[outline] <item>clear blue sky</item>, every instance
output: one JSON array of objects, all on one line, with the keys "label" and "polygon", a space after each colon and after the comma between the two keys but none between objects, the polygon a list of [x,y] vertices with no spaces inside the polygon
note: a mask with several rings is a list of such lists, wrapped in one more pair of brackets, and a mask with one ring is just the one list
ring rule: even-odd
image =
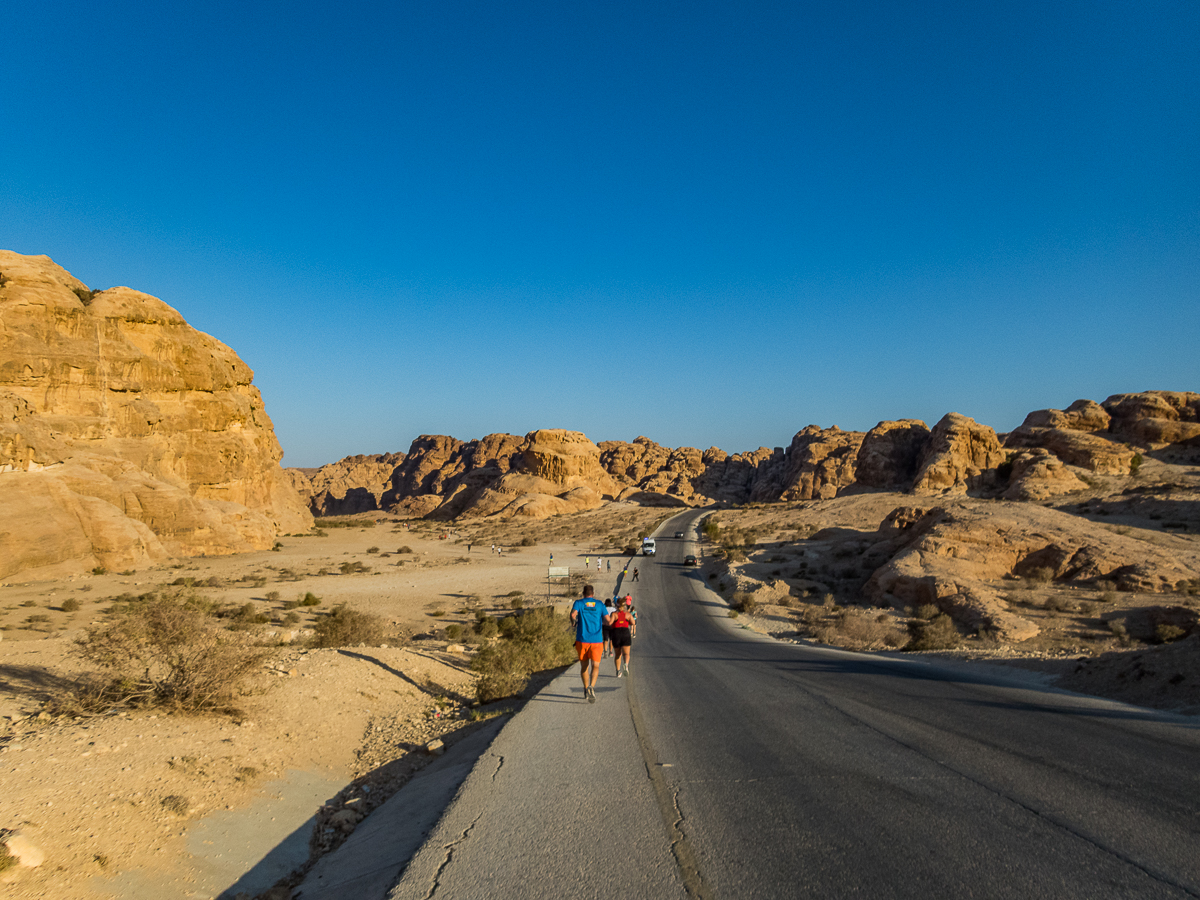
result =
[{"label": "clear blue sky", "polygon": [[232,346],[254,370],[290,465],[316,465],[354,453],[401,451],[421,432],[468,438],[547,427],[579,429],[596,441],[646,435],[664,444],[743,450],[784,444],[807,423],[865,430],[884,418],[919,417],[931,424],[951,409],[1007,431],[1030,410],[1125,391],[1200,387],[1200,2],[953,0],[926,2],[421,2],[97,2],[6,0],[0,72],[0,247],[51,257],[93,288],[127,285],[164,298],[194,325]]}]

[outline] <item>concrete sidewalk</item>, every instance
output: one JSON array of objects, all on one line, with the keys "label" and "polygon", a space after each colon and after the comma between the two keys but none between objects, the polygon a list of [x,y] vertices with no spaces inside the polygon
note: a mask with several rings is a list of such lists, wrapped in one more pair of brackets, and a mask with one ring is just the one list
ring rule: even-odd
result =
[{"label": "concrete sidewalk", "polygon": [[661,810],[638,743],[626,691],[629,680],[613,677],[610,659],[604,661],[595,704],[585,703],[577,666],[557,678],[510,721],[475,767],[427,841],[414,856],[390,894],[389,899],[509,897],[538,898],[635,896],[669,899],[686,897]]}]

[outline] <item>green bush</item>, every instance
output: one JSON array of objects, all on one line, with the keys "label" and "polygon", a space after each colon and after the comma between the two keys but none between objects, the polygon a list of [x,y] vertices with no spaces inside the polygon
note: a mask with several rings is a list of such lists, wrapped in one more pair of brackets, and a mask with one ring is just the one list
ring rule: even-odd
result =
[{"label": "green bush", "polygon": [[463,630],[461,625],[455,624],[446,625],[445,632],[446,638],[450,641],[456,641],[460,639]]},{"label": "green bush", "polygon": [[1182,628],[1172,625],[1163,623],[1158,625],[1155,630],[1156,639],[1161,643],[1167,643],[1175,641],[1185,636],[1187,632]]},{"label": "green bush", "polygon": [[321,599],[311,592],[306,592],[303,597],[299,601],[298,606],[310,607],[318,605],[321,603]]},{"label": "green bush", "polygon": [[511,631],[500,640],[482,648],[472,663],[472,668],[481,675],[476,690],[478,700],[485,703],[519,694],[524,689],[533,673],[570,664],[575,659],[573,630],[567,617],[557,614],[553,608],[538,608],[516,619]]},{"label": "green bush", "polygon": [[382,642],[384,634],[384,619],[377,615],[362,612],[349,607],[344,603],[339,603],[326,615],[320,618],[314,625],[314,634],[310,644],[314,647],[321,648],[344,647],[362,644],[375,645]]}]

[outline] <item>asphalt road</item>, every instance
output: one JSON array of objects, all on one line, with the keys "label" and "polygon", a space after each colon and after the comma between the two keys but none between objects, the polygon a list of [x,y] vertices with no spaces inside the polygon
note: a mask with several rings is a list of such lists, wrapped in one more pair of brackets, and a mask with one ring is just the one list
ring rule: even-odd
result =
[{"label": "asphalt road", "polygon": [[639,559],[640,582],[625,582],[640,611],[630,679],[615,679],[605,663],[596,705],[585,703],[576,671],[559,678],[503,729],[389,896],[407,898],[712,897],[1129,898],[1200,897],[1200,728],[1196,722],[1046,690],[966,664],[947,666],[912,657],[882,658],[774,641],[740,630],[682,557],[698,544],[670,537],[678,529],[692,535],[693,512],[663,526],[655,560]]}]

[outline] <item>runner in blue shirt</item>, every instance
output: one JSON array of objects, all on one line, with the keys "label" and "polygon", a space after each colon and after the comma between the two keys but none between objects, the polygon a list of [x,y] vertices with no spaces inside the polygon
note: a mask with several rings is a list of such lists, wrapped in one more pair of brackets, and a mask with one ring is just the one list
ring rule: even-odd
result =
[{"label": "runner in blue shirt", "polygon": [[583,682],[585,697],[589,703],[594,703],[596,699],[594,688],[599,672],[599,667],[603,652],[604,626],[611,623],[613,616],[609,614],[606,606],[594,597],[594,587],[586,584],[583,589],[583,597],[574,603],[570,615],[571,621],[576,627],[576,639],[575,646],[581,665],[581,677]]}]

